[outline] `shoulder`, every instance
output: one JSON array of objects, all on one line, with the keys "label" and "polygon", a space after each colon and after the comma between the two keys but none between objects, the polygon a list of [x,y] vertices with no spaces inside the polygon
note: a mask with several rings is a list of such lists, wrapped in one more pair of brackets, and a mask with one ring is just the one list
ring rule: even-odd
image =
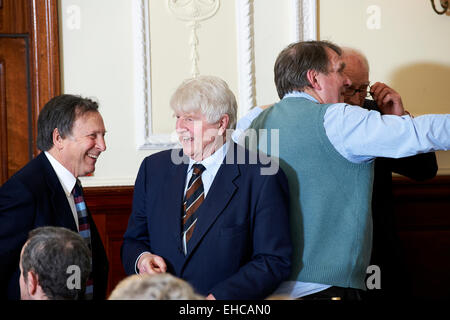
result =
[{"label": "shoulder", "polygon": [[234,151],[234,159],[235,163],[239,168],[239,170],[242,175],[249,176],[253,177],[255,179],[262,180],[271,179],[277,177],[285,177],[284,173],[279,165],[279,161],[276,157],[272,157],[261,151],[252,151],[247,149],[242,146],[233,143]]},{"label": "shoulder", "polygon": [[150,163],[165,163],[172,162],[176,163],[178,159],[182,159],[184,158],[183,154],[182,149],[170,149],[168,150],[164,150],[150,155],[146,157],[143,161],[143,162]]},{"label": "shoulder", "polygon": [[167,150],[161,151],[148,156],[142,161],[141,166],[141,170],[151,171],[153,170],[157,172],[165,171],[167,169],[171,169],[175,167],[180,164],[189,163],[189,159],[184,155],[182,149],[171,149]]},{"label": "shoulder", "polygon": [[[44,154],[40,154],[29,162],[22,168],[18,171],[8,180],[12,183],[18,184],[22,184],[25,186],[29,186],[31,187],[36,186],[40,186],[45,183],[45,177],[50,173],[52,169],[50,164]],[[47,164],[44,162],[47,161]]]}]

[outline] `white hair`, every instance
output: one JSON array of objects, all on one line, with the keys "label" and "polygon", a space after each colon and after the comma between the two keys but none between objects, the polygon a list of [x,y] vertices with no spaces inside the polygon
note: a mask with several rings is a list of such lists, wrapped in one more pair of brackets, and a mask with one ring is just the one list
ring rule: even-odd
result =
[{"label": "white hair", "polygon": [[234,129],[236,122],[237,104],[235,96],[228,86],[226,82],[217,77],[211,76],[198,76],[198,77],[187,79],[178,87],[172,96],[170,102],[171,108],[175,111],[180,111],[188,113],[200,110],[201,114],[205,116],[208,123],[214,123],[219,121],[223,115],[227,114],[229,118],[228,128]]}]

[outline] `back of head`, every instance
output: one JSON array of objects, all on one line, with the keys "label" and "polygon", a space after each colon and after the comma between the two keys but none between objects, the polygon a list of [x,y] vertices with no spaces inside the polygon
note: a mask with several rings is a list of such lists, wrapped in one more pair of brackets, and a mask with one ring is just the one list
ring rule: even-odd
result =
[{"label": "back of head", "polygon": [[42,151],[49,151],[53,146],[53,137],[52,135],[55,128],[57,128],[62,138],[70,136],[75,120],[79,117],[89,112],[98,112],[98,105],[95,101],[79,96],[67,94],[62,94],[64,95],[57,96],[48,101],[39,114],[37,128],[37,147]]},{"label": "back of head", "polygon": [[[49,300],[76,300],[83,296],[87,280],[91,270],[91,256],[90,251],[83,239],[79,234],[65,228],[48,226],[38,228],[31,231],[28,240],[24,246],[21,258],[22,271],[25,281],[27,281],[27,275],[30,270],[38,277],[39,284]],[[68,279],[72,273],[79,277],[75,283],[74,287],[68,285],[70,281]]]},{"label": "back of head", "polygon": [[228,114],[229,118],[229,123],[228,128],[235,128],[237,113],[237,104],[235,96],[228,86],[226,82],[217,77],[211,76],[198,76],[198,77],[187,79],[178,87],[172,96],[170,103],[171,108],[175,111],[181,111],[187,113],[194,112],[199,110],[206,118],[209,124],[219,121],[224,114]]},{"label": "back of head", "polygon": [[302,91],[310,85],[307,76],[308,69],[315,70],[321,73],[328,74],[329,57],[326,48],[331,49],[341,56],[341,49],[336,45],[327,41],[305,41],[291,44],[281,51],[277,58],[274,68],[274,78],[278,94],[281,100],[287,93],[294,91]]},{"label": "back of head", "polygon": [[196,294],[190,284],[183,280],[167,273],[161,273],[163,274],[141,275],[133,275],[126,278],[119,283],[110,295],[109,300],[201,300],[205,298],[197,294]]}]

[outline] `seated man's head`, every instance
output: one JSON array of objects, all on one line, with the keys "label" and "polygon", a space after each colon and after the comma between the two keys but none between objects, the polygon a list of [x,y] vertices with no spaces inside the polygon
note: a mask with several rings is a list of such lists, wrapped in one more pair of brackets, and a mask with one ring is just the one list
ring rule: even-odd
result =
[{"label": "seated man's head", "polygon": [[187,282],[168,273],[159,273],[161,274],[143,275],[133,275],[126,278],[119,283],[110,295],[109,300],[200,300],[205,299],[204,297],[195,293],[191,285]]},{"label": "seated man's head", "polygon": [[274,68],[274,76],[278,94],[281,100],[287,94],[294,91],[299,91],[307,93],[314,97],[321,103],[335,103],[343,101],[343,95],[346,87],[352,84],[344,72],[345,65],[341,58],[341,50],[338,46],[326,41],[307,41],[303,42],[294,43],[285,48],[278,56]]},{"label": "seated man's head", "polygon": [[225,143],[226,135],[226,130],[235,127],[237,105],[235,96],[224,81],[219,78],[211,76],[200,76],[198,77],[186,80],[177,88],[171,99],[170,104],[176,117],[176,130],[179,140],[182,145],[184,154],[196,161],[200,161],[206,158],[212,154]]},{"label": "seated man's head", "polygon": [[75,300],[83,297],[89,275],[91,271],[91,254],[83,238],[78,234],[70,230],[59,227],[41,227],[31,231],[28,239],[22,249],[19,266],[21,273],[19,282],[20,282],[21,300]]}]

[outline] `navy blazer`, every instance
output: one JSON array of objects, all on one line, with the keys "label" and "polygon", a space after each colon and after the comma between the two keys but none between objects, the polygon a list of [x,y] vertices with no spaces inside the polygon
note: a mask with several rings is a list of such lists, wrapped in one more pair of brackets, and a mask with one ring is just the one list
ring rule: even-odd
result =
[{"label": "navy blazer", "polygon": [[[42,226],[54,226],[65,227],[77,233],[77,229],[72,212],[65,193],[53,168],[44,153],[41,153],[9,179],[0,189],[0,298],[20,299],[19,276],[20,276],[19,263],[21,249],[28,237],[29,231]],[[91,231],[94,291],[94,299],[104,299],[106,295],[106,290],[108,274],[108,260],[100,237],[91,215],[88,209],[88,214]]]},{"label": "navy blazer", "polygon": [[[262,163],[248,164],[249,152],[233,143],[229,150],[233,164],[222,164],[217,173],[205,200],[199,208],[199,216],[192,237],[188,243],[188,252],[186,256],[182,252],[181,228],[182,205],[188,165],[186,156],[184,163],[176,164],[171,158],[179,159],[180,150],[167,150],[149,156],[142,162],[135,184],[132,213],[130,217],[121,252],[123,265],[127,274],[134,274],[136,260],[142,252],[148,251],[164,258],[168,272],[189,282],[197,292],[205,296],[211,293],[218,299],[263,299],[272,293],[280,283],[289,276],[291,264],[291,245],[288,214],[289,198],[287,178],[280,168],[275,175],[261,175]],[[246,155],[247,164],[237,164],[238,155]]]}]

